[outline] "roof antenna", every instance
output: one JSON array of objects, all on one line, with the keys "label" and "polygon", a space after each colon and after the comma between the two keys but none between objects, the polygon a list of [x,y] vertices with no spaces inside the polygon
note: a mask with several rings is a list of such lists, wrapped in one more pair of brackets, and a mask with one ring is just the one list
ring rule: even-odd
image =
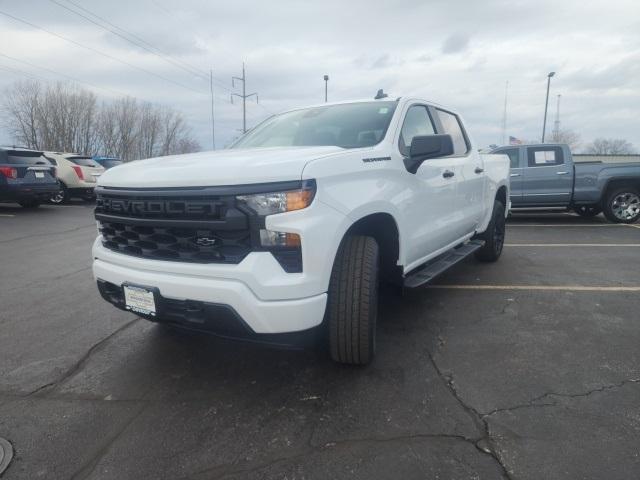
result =
[{"label": "roof antenna", "polygon": [[377,92],[376,97],[375,95],[374,99],[378,100],[380,99],[387,98],[388,96],[387,94],[383,92],[383,89],[379,89]]}]

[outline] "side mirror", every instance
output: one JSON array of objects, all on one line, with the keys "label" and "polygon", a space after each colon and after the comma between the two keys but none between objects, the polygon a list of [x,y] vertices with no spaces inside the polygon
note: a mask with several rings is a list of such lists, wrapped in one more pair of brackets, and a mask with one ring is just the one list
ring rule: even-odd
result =
[{"label": "side mirror", "polygon": [[437,134],[435,135],[417,136],[413,137],[410,148],[409,157],[404,159],[405,166],[410,173],[415,173],[421,164],[427,159],[438,158],[454,154],[452,135],[444,134]]}]

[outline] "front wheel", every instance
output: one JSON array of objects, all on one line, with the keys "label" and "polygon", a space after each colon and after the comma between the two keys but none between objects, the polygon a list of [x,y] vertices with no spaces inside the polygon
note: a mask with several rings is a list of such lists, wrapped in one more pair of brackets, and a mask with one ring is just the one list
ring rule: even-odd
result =
[{"label": "front wheel", "polygon": [[603,213],[608,220],[615,223],[635,223],[640,217],[640,192],[635,188],[631,186],[617,188],[611,191],[607,196],[604,205]]},{"label": "front wheel", "polygon": [[596,206],[592,205],[579,205],[573,207],[573,211],[582,217],[587,218],[592,218],[596,216],[603,211],[602,209]]},{"label": "front wheel", "polygon": [[330,354],[333,360],[340,363],[362,365],[370,363],[375,353],[376,322],[377,318],[379,250],[375,238],[364,236],[348,236],[343,241],[334,262],[329,288],[327,310]]},{"label": "front wheel", "polygon": [[476,251],[475,255],[478,260],[485,262],[494,262],[498,260],[503,250],[506,229],[505,208],[503,204],[496,200],[494,203],[493,211],[491,220],[486,230],[480,235],[477,238],[485,242],[484,246]]}]

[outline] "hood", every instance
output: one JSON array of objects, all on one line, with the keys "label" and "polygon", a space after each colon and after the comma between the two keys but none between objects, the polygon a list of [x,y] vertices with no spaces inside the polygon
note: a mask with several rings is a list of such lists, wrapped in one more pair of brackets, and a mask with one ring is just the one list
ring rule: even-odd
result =
[{"label": "hood", "polygon": [[316,147],[280,147],[252,149],[233,149],[153,158],[129,162],[106,170],[99,179],[98,185],[116,187],[135,187],[135,188],[216,186],[298,180],[306,163],[321,157],[342,151],[341,147],[327,146]]}]

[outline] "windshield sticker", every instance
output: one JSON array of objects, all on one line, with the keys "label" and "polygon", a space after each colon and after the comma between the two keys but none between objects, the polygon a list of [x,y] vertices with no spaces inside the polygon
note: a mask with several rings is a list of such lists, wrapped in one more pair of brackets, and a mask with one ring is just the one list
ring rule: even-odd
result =
[{"label": "windshield sticker", "polygon": [[389,108],[387,107],[381,107],[378,112],[380,114],[387,114],[389,110]]}]

